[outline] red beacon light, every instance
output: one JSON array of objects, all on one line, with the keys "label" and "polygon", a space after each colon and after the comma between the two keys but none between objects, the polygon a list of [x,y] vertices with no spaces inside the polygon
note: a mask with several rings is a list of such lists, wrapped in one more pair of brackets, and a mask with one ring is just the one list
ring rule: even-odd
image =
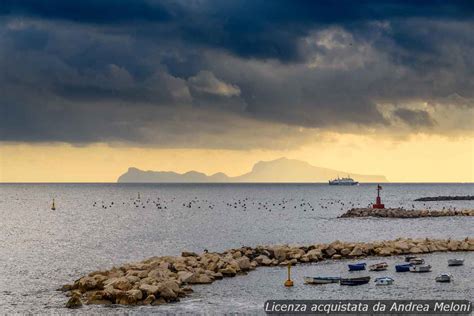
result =
[{"label": "red beacon light", "polygon": [[371,207],[374,209],[381,209],[385,208],[384,204],[381,203],[380,190],[382,190],[382,188],[379,184],[377,187],[377,192],[376,203]]}]

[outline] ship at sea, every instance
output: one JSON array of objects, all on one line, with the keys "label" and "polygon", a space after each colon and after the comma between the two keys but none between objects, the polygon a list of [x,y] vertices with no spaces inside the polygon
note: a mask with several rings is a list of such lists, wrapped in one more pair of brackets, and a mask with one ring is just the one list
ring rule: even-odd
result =
[{"label": "ship at sea", "polygon": [[329,180],[329,185],[356,185],[360,183],[356,181],[348,176],[348,177],[339,178],[339,176],[337,179]]}]

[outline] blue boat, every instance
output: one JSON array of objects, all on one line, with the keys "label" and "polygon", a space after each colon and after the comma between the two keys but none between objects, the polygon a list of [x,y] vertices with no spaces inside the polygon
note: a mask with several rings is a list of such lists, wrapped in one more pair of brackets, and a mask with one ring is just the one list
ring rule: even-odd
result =
[{"label": "blue boat", "polygon": [[396,272],[409,272],[410,270],[410,268],[411,264],[397,264],[399,265],[395,265]]},{"label": "blue boat", "polygon": [[358,263],[354,264],[348,264],[349,271],[359,271],[366,270],[366,263]]}]

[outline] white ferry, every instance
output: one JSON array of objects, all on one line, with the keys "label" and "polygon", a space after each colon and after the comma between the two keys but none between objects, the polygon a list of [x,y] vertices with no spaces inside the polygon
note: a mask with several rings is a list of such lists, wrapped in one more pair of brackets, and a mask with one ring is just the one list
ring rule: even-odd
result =
[{"label": "white ferry", "polygon": [[341,178],[337,177],[339,178],[333,180],[329,180],[329,185],[356,185],[360,183],[358,182],[353,180],[353,179],[349,177],[343,178]]}]

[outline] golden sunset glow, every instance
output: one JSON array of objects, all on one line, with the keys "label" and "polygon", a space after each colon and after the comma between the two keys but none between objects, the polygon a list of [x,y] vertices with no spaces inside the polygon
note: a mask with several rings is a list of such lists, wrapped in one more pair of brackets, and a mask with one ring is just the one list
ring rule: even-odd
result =
[{"label": "golden sunset glow", "polygon": [[230,176],[236,176],[248,172],[258,160],[270,160],[282,157],[304,160],[313,165],[363,174],[376,174],[385,175],[390,182],[474,182],[474,137],[452,138],[422,135],[402,140],[384,139],[346,134],[329,134],[320,141],[308,144],[298,149],[285,151],[269,150],[251,150],[247,151],[227,150],[181,149],[160,149],[119,146],[112,147],[105,144],[90,145],[81,147],[64,144],[57,145],[3,144],[0,151],[1,159],[0,182],[116,182],[117,178],[130,167],[136,167],[143,170],[153,170],[183,172],[194,170],[209,174],[223,172]]}]

